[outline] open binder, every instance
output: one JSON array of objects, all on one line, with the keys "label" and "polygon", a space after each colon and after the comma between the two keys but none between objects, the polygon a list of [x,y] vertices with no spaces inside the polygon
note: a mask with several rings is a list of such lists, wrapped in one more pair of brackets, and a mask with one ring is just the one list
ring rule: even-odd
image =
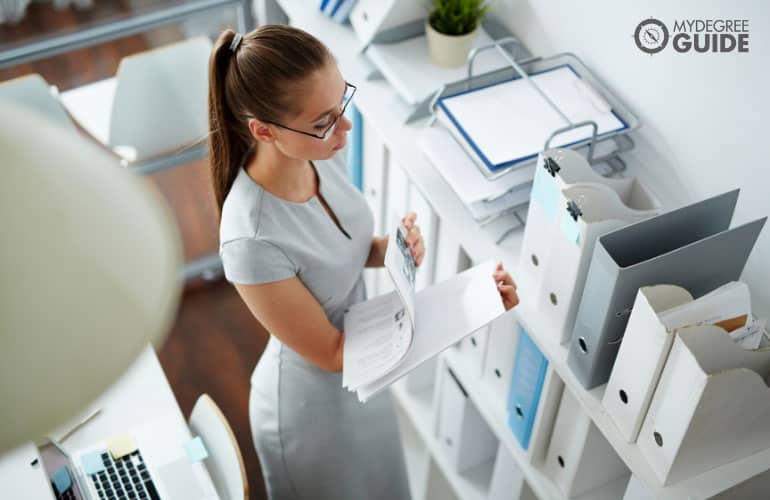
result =
[{"label": "open binder", "polygon": [[505,311],[492,275],[496,266],[492,260],[473,267],[447,280],[428,287],[415,293],[414,287],[416,268],[413,258],[405,242],[405,230],[399,224],[390,235],[385,257],[385,266],[395,286],[393,292],[351,306],[344,316],[344,344],[342,385],[357,394],[360,401],[364,402],[429,359],[492,321]]},{"label": "open binder", "polygon": [[640,287],[661,283],[675,284],[687,288],[696,298],[728,282],[738,280],[767,217],[728,230],[740,190],[734,190],[613,231],[600,237],[594,251],[579,307],[567,358],[568,364],[584,388],[589,389],[607,382],[627,325],[637,291]]}]

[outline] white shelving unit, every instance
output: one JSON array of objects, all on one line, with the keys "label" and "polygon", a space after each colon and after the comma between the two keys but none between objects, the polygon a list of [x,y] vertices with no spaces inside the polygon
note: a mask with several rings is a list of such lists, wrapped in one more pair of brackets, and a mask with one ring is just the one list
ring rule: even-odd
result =
[{"label": "white shelving unit", "polygon": [[[415,139],[427,120],[404,125],[391,110],[397,97],[395,91],[383,80],[366,80],[371,69],[359,52],[359,44],[350,27],[337,24],[318,14],[316,2],[308,0],[278,0],[292,24],[317,36],[332,50],[346,79],[359,85],[355,103],[368,123],[368,129],[376,132],[389,152],[390,162],[403,167],[411,183],[421,191],[438,216],[442,231],[452,231],[472,261],[501,260],[510,271],[516,269],[523,231],[516,231],[498,245],[495,240],[516,220],[511,216],[483,228],[479,227],[453,191],[418,148]],[[656,498],[673,500],[709,498],[770,469],[770,449],[677,483],[663,487],[635,444],[627,444],[600,403],[606,386],[585,391],[566,364],[567,350],[544,328],[541,316],[529,306],[524,295],[516,310],[519,321],[549,361],[549,366],[563,381],[566,389],[575,395],[582,407],[644,488]],[[432,390],[425,389],[416,393],[409,392],[402,381],[393,386],[392,393],[399,409],[412,425],[428,456],[426,465],[416,447],[406,451],[408,463],[428,475],[433,464],[441,471],[456,496],[462,500],[486,499],[493,464],[485,464],[468,474],[457,474],[444,457],[433,434],[434,403]],[[534,492],[542,499],[561,499],[565,498],[536,462],[532,463],[508,429],[506,412],[477,375],[466,367],[463,358],[451,349],[441,357],[453,370],[491,429],[511,454]],[[584,499],[619,499],[623,497],[626,479],[616,481],[583,496]],[[633,175],[639,166],[628,164],[627,175]]]},{"label": "white shelving unit", "polygon": [[472,500],[485,500],[487,496],[493,467],[493,461],[486,462],[461,474],[457,473],[445,457],[433,432],[433,388],[425,389],[414,393],[409,391],[403,381],[399,381],[392,387],[392,394],[397,404],[414,426],[419,437],[426,447],[437,466],[451,486],[458,498]]}]

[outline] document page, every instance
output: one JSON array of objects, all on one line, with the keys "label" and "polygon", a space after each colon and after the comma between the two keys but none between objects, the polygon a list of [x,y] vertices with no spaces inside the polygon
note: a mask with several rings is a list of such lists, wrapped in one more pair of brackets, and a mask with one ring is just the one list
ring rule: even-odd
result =
[{"label": "document page", "polygon": [[385,257],[385,266],[394,283],[397,291],[351,306],[344,318],[343,386],[352,391],[381,377],[393,368],[404,357],[412,342],[414,326],[414,285],[416,265],[405,239],[405,229],[399,226],[390,234]]},{"label": "document page", "polygon": [[406,242],[406,228],[400,224],[390,233],[384,260],[384,264],[404,304],[412,332],[416,323],[415,316],[415,289],[416,263]]},{"label": "document page", "polygon": [[660,319],[670,331],[688,325],[700,325],[709,324],[719,326],[726,330],[732,339],[743,348],[747,350],[754,350],[760,348],[762,341],[766,336],[766,319],[754,317],[752,313],[750,291],[748,285],[742,282],[737,281],[726,284],[691,302],[686,303],[660,313]]},{"label": "document page", "polygon": [[394,368],[372,382],[357,390],[359,400],[364,402],[429,359],[506,312],[492,275],[495,269],[495,261],[486,261],[445,281],[426,288],[416,294],[416,305],[420,312],[417,321],[412,344],[405,356]]}]

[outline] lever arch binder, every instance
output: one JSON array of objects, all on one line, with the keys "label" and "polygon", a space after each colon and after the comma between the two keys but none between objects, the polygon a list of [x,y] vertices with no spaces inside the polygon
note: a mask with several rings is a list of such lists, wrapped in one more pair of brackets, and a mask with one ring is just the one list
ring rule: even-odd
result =
[{"label": "lever arch binder", "polygon": [[537,301],[537,309],[543,312],[544,332],[555,336],[562,343],[567,343],[571,334],[580,298],[596,240],[601,235],[634,222],[646,219],[659,213],[654,207],[638,210],[630,208],[623,203],[616,192],[604,184],[576,184],[562,190],[559,197],[561,206],[557,224],[558,230],[551,243],[550,257],[547,263]]},{"label": "lever arch binder", "polygon": [[538,156],[530,199],[528,215],[516,277],[522,295],[533,299],[539,295],[545,272],[549,264],[553,241],[557,238],[560,232],[560,218],[565,207],[560,199],[561,190],[577,183],[591,183],[605,185],[617,193],[623,203],[629,208],[639,210],[651,210],[659,207],[657,200],[635,179],[614,179],[601,176],[590,165],[584,156],[573,150],[557,148],[544,151]]},{"label": "lever arch binder", "polygon": [[546,456],[545,467],[546,472],[566,498],[577,497],[618,478],[629,475],[629,470],[589,417],[573,394],[565,389],[560,403],[551,439]]},{"label": "lever arch binder", "polygon": [[684,327],[678,330],[637,441],[640,451],[664,485],[679,481],[751,455],[770,446],[770,389],[765,382],[770,375],[770,348],[747,351],[734,342],[723,328],[710,325]]},{"label": "lever arch binder", "polygon": [[602,401],[604,407],[628,443],[635,442],[651,399],[674,339],[674,332],[667,329],[658,316],[660,312],[692,301],[693,297],[688,291],[681,287],[673,285],[658,285],[639,288],[624,336]]},{"label": "lever arch binder", "polygon": [[518,346],[515,360],[508,404],[509,418],[509,426],[524,450],[528,449],[529,444],[547,371],[548,361],[534,343],[525,330],[521,327],[519,337]]},{"label": "lever arch binder", "polygon": [[439,389],[439,413],[436,420],[435,435],[439,442],[443,453],[458,472],[462,472],[494,457],[498,441],[477,409],[469,398],[466,390],[449,367],[444,364],[440,372]]},{"label": "lever arch binder", "polygon": [[734,190],[619,229],[600,237],[594,251],[579,307],[568,354],[568,364],[584,388],[589,389],[607,382],[626,327],[636,293],[641,286],[663,283],[675,284],[685,288],[698,297],[730,281],[738,280],[748,257],[765,222],[766,217],[728,230],[740,190]]}]

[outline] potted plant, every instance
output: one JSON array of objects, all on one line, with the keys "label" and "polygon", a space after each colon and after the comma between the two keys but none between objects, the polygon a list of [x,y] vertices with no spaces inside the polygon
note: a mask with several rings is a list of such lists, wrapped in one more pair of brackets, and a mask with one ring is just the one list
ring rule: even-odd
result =
[{"label": "potted plant", "polygon": [[447,67],[456,67],[464,64],[476,38],[481,21],[489,9],[488,1],[482,0],[432,0],[434,8],[426,20],[426,34],[431,60],[436,65]]}]

